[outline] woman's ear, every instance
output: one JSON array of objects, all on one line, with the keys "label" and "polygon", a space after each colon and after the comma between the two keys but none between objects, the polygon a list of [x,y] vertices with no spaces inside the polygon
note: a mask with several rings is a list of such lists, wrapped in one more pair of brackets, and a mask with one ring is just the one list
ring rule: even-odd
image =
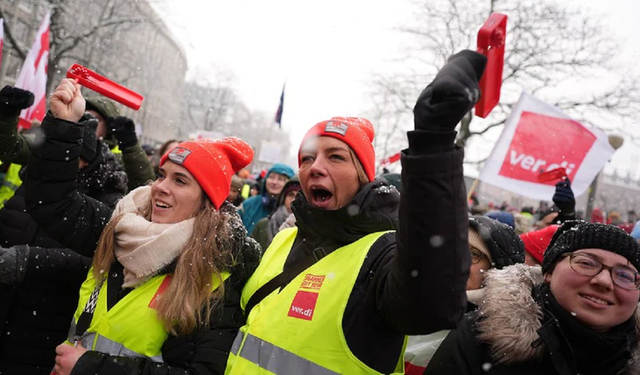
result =
[{"label": "woman's ear", "polygon": [[552,271],[549,272],[544,274],[544,280],[546,283],[550,283],[552,274]]}]

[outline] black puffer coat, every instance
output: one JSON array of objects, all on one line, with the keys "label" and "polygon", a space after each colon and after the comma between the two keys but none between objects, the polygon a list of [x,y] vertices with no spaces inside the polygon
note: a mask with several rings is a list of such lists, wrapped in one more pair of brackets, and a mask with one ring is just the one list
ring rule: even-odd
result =
[{"label": "black puffer coat", "polygon": [[[29,259],[28,270],[23,281],[17,285],[0,284],[0,295],[2,299],[0,306],[0,320],[2,324],[0,344],[0,361],[6,370],[0,373],[23,374],[49,373],[54,364],[55,347],[66,338],[70,321],[77,304],[79,288],[86,275],[91,259],[68,250],[59,250],[62,246],[42,230],[26,211],[25,196],[25,186],[22,185],[0,211],[0,246],[7,247],[25,245],[30,245],[32,249]],[[99,151],[94,159],[80,171],[75,182],[79,191],[111,207],[126,193],[126,174],[106,145],[99,141],[97,145]],[[25,179],[24,167],[20,178]]]},{"label": "black puffer coat", "polygon": [[[127,179],[123,169],[118,163],[115,157],[103,143],[98,141],[98,148],[99,152],[94,160],[79,172],[76,183],[79,192],[95,199],[113,208],[116,204],[126,193]],[[59,248],[64,247],[44,232],[27,212],[25,200],[25,189],[22,185],[16,192],[12,198],[8,200],[0,211],[0,246],[7,247],[24,244],[49,248]],[[24,167],[20,175],[24,179],[26,175]]]},{"label": "black puffer coat", "polygon": [[71,319],[77,305],[79,288],[86,277],[91,259],[66,249],[50,249],[30,246],[26,273],[23,281],[17,285],[0,284],[0,331],[2,335],[0,342],[0,374],[41,375],[49,375],[54,365],[55,347],[66,339]]},{"label": "black puffer coat", "polygon": [[[54,118],[48,114],[41,124],[45,137],[36,141],[42,146],[33,149],[24,181],[27,211],[44,231],[62,245],[83,255],[92,257],[102,230],[109,220],[118,197],[106,191],[104,196],[97,197],[101,192],[98,185],[106,183],[122,189],[122,178],[105,180],[103,176],[124,176],[123,168],[116,164],[112,167],[104,168],[87,173],[78,171],[78,160],[81,149],[81,141],[84,129],[83,125]],[[112,155],[102,143],[100,155]],[[79,175],[85,174],[86,179],[80,183]],[[74,220],[90,216],[93,220]],[[95,192],[96,197],[91,196]]]}]

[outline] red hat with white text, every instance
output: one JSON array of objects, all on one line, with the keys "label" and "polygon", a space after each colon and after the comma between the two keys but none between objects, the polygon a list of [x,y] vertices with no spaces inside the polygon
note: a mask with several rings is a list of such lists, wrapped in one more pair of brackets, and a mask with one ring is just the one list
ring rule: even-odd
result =
[{"label": "red hat with white text", "polygon": [[[313,126],[305,135],[301,143],[301,148],[310,139],[315,137],[326,136],[334,138],[344,142],[353,150],[361,164],[369,180],[372,181],[375,179],[375,152],[372,144],[374,137],[374,130],[370,121],[364,118],[354,117],[334,117],[329,120],[323,121]],[[300,151],[299,149],[298,160],[300,166]]]}]

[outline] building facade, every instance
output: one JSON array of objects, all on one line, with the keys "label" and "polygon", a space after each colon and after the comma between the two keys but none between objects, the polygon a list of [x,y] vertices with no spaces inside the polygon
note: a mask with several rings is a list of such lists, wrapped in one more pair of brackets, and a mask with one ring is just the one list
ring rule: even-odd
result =
[{"label": "building facade", "polygon": [[[78,63],[142,95],[144,99],[141,109],[137,112],[118,104],[123,115],[130,117],[136,122],[140,140],[144,143],[156,144],[168,139],[177,137],[182,120],[184,102],[184,87],[187,68],[187,61],[184,51],[171,35],[168,29],[147,0],[134,1],[120,0],[94,0],[90,1],[76,0],[3,0],[0,5],[5,24],[23,51],[28,52],[38,28],[47,10],[51,10],[51,47],[48,70],[49,78],[49,93],[65,75],[68,68],[74,63]],[[8,40],[5,32],[4,51],[0,68],[0,85],[14,84],[23,61]],[[83,95],[98,95],[84,88]]]}]

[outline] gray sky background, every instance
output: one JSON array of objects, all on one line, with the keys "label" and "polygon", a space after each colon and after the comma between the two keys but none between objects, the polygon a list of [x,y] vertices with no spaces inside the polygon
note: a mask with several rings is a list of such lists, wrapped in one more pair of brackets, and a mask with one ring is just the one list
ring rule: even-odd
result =
[{"label": "gray sky background", "polygon": [[[221,70],[231,72],[235,78],[233,84],[242,101],[252,109],[275,114],[283,84],[286,80],[285,106],[283,118],[283,128],[290,129],[292,144],[297,146],[308,128],[319,121],[335,116],[362,116],[367,107],[367,80],[372,72],[384,71],[406,39],[392,29],[411,17],[411,10],[400,1],[364,0],[327,0],[320,2],[285,0],[265,1],[255,0],[233,1],[211,0],[163,0],[157,2],[157,7],[178,40],[184,45],[192,72],[198,71],[199,79],[217,80]],[[640,0],[571,0],[566,2],[589,8],[615,31],[623,43],[622,59],[632,62],[639,70],[640,44],[637,35],[637,18],[640,13]],[[640,176],[640,148],[628,142],[615,155],[607,169],[628,170]],[[278,138],[275,129],[271,139]]]}]

